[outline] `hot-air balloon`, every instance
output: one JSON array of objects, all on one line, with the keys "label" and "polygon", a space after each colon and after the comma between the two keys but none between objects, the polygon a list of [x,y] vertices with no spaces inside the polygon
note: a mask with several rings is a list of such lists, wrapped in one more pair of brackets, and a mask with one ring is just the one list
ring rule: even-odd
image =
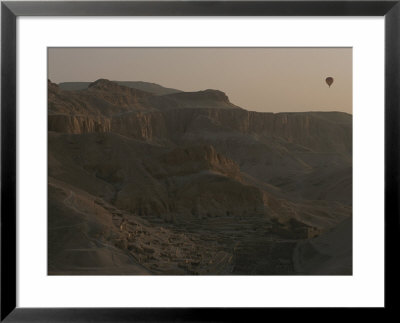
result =
[{"label": "hot-air balloon", "polygon": [[331,86],[334,81],[333,77],[327,77],[325,80],[325,81],[328,85],[330,88]]}]

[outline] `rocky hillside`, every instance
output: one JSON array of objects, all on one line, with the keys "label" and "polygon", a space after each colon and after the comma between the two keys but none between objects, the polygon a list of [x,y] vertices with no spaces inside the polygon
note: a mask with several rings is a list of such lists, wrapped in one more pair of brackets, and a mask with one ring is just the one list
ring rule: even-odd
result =
[{"label": "rocky hillside", "polygon": [[125,129],[134,126],[148,129],[163,128],[153,135],[154,131],[134,132],[130,135],[135,138],[144,140],[165,139],[174,140],[177,136],[182,137],[187,133],[221,133],[232,132],[247,135],[261,136],[261,139],[282,139],[288,144],[294,144],[320,152],[340,152],[351,154],[352,148],[351,115],[338,112],[280,113],[261,113],[244,110],[232,104],[223,92],[212,90],[188,93],[184,92],[175,94],[160,96],[155,96],[148,93],[118,85],[106,80],[99,80],[90,84],[87,90],[75,92],[62,91],[53,83],[49,84],[49,111],[51,120],[53,114],[69,114],[91,116],[102,116],[112,120],[112,132],[126,134]]},{"label": "rocky hillside", "polygon": [[[91,265],[84,264],[71,266],[64,261],[76,228],[66,226],[63,234],[64,244],[58,243],[59,234],[48,236],[56,244],[49,257],[57,257],[49,261],[49,271],[53,273],[84,273],[95,267],[102,273],[125,272],[137,273],[264,274],[282,273],[281,258],[289,261],[285,274],[296,273],[291,258],[291,252],[299,239],[307,238],[307,230],[327,231],[351,216],[352,202],[352,120],[351,115],[339,112],[263,113],[248,111],[234,105],[224,93],[217,90],[171,93],[161,95],[101,79],[81,89],[70,91],[48,81],[49,186],[55,195],[49,206],[49,231],[52,223],[66,223],[72,221],[68,213],[73,211],[75,222],[81,217],[91,219],[78,231],[86,237],[82,244],[96,254]],[[106,259],[117,250],[121,257],[121,264],[113,265]],[[175,254],[165,246],[175,236],[176,246]],[[92,214],[100,209],[95,205],[103,205],[102,220]],[[113,236],[101,234],[108,227],[114,232]],[[290,226],[294,218],[300,225],[300,229]],[[195,254],[190,254],[189,249],[197,248]],[[134,229],[140,221],[142,229]],[[146,239],[150,231],[155,236]],[[283,238],[292,242],[280,242]]]}]

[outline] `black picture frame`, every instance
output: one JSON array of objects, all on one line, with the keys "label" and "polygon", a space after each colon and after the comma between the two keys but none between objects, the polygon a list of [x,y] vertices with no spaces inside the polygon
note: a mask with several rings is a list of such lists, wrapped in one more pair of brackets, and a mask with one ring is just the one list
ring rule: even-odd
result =
[{"label": "black picture frame", "polygon": [[[396,292],[399,284],[396,262],[398,256],[399,212],[399,176],[400,146],[399,142],[400,112],[399,92],[400,88],[400,0],[390,1],[320,1],[135,1],[41,2],[5,1],[1,3],[1,317],[1,321],[10,322],[125,322],[216,321],[253,321],[266,315],[265,310],[281,312],[289,309],[197,308],[69,308],[16,308],[17,291],[16,286],[16,129],[16,20],[18,16],[385,16],[385,21],[385,308],[366,312],[370,319],[373,315],[382,319],[383,311],[396,310],[397,305]],[[326,309],[331,317],[344,318],[331,309]],[[297,309],[298,315],[303,316],[304,309]],[[313,318],[321,319],[318,314],[312,313]]]}]

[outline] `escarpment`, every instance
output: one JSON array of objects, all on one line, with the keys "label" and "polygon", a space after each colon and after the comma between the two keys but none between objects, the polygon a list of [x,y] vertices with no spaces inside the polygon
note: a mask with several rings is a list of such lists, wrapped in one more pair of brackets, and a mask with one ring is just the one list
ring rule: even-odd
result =
[{"label": "escarpment", "polygon": [[187,134],[206,133],[221,134],[229,132],[258,136],[272,140],[281,140],[320,152],[341,152],[347,154],[351,153],[352,149],[351,117],[345,116],[344,122],[339,124],[319,117],[320,113],[278,114],[261,113],[237,110],[233,111],[206,109],[176,109],[165,111],[136,111],[119,114],[108,117],[88,117],[77,115],[55,114],[49,116],[49,131],[72,133],[101,132],[110,131],[141,140],[178,140]]},{"label": "escarpment", "polygon": [[240,179],[240,168],[235,162],[215,150],[215,148],[211,145],[202,145],[200,146],[193,146],[178,148],[176,148],[164,155],[160,159],[162,164],[167,170],[167,174],[175,176],[180,176],[205,171],[209,171],[219,173],[236,179]]},{"label": "escarpment", "polygon": [[[282,141],[300,146],[313,151],[351,153],[352,147],[352,116],[347,114],[338,112],[271,113],[263,113],[244,110],[232,104],[224,93],[216,90],[208,90],[196,92],[183,92],[157,96],[150,93],[122,86],[110,81],[101,79],[90,84],[87,90],[77,91],[63,91],[55,84],[49,82],[49,119],[53,119],[49,127],[52,131],[78,133],[82,128],[84,132],[110,131],[141,140],[168,140],[176,142],[189,135],[200,133],[204,136],[208,134],[216,136],[226,133],[236,133],[246,135],[257,136],[262,140],[271,140]],[[93,119],[83,121],[82,114]],[[63,117],[54,115],[70,115],[75,117]]]},{"label": "escarpment", "polygon": [[111,130],[116,133],[126,136],[141,140],[156,140],[158,139],[163,140],[168,139],[168,132],[167,127],[165,123],[165,119],[160,111],[153,111],[149,112],[143,111],[145,112],[131,112],[123,114],[118,115],[114,115],[111,120]]},{"label": "escarpment", "polygon": [[48,116],[48,130],[51,131],[64,133],[77,134],[92,133],[111,132],[111,120],[103,117],[92,117],[75,115],[55,114]]}]

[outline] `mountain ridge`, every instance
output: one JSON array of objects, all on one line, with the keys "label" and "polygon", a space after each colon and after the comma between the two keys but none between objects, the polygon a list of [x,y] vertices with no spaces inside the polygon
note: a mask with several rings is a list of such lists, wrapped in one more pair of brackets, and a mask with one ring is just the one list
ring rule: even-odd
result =
[{"label": "mountain ridge", "polygon": [[[181,92],[180,90],[164,87],[158,84],[149,82],[137,81],[113,81],[120,85],[128,87],[133,88],[147,92],[157,95],[161,95]],[[58,84],[61,90],[76,91],[83,90],[88,88],[89,84],[94,82],[60,82]]]}]

